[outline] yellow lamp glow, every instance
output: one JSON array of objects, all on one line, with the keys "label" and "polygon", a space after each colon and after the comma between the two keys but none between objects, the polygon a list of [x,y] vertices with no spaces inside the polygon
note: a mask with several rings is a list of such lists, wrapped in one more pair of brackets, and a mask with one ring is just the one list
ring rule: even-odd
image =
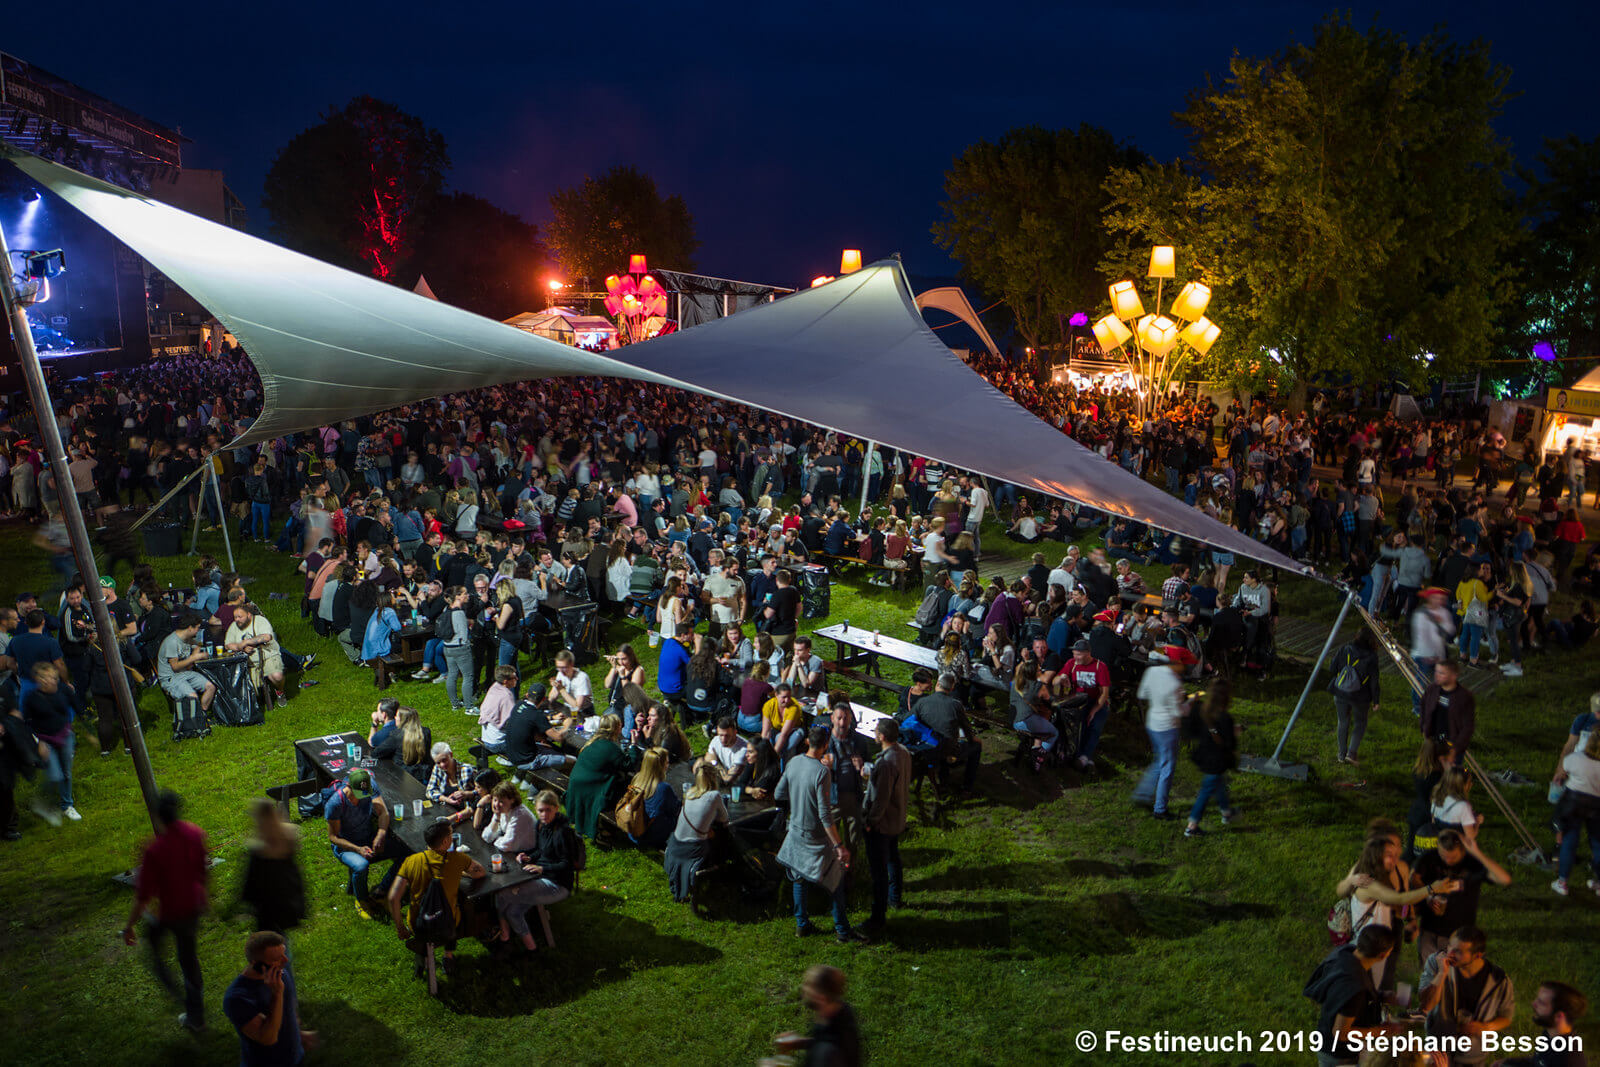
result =
[{"label": "yellow lamp glow", "polygon": [[1198,318],[1183,330],[1181,336],[1182,340],[1202,356],[1208,353],[1220,333],[1220,327],[1203,316]]},{"label": "yellow lamp glow", "polygon": [[1175,277],[1175,250],[1173,246],[1158,246],[1152,248],[1147,277],[1168,279]]},{"label": "yellow lamp glow", "polygon": [[645,254],[630,254],[630,259],[629,274],[642,275],[648,271],[647,260]]},{"label": "yellow lamp glow", "polygon": [[1103,353],[1108,354],[1130,339],[1133,335],[1126,325],[1114,315],[1108,315],[1092,326],[1094,335]]},{"label": "yellow lamp glow", "polygon": [[846,249],[841,252],[840,271],[841,275],[852,273],[861,269],[862,264],[861,253],[860,249]]},{"label": "yellow lamp glow", "polygon": [[1166,316],[1147,316],[1140,320],[1138,327],[1139,337],[1143,348],[1150,354],[1159,358],[1168,354],[1177,343],[1179,334],[1178,324]]},{"label": "yellow lamp glow", "polygon": [[1119,320],[1130,321],[1144,314],[1144,310],[1137,289],[1132,281],[1125,280],[1109,286],[1110,301],[1113,313]]},{"label": "yellow lamp glow", "polygon": [[1211,292],[1208,286],[1192,280],[1182,288],[1170,310],[1173,316],[1184,321],[1196,320],[1202,317],[1211,297]]},{"label": "yellow lamp glow", "polygon": [[815,288],[835,280],[834,276],[817,276],[810,282],[810,287]]}]

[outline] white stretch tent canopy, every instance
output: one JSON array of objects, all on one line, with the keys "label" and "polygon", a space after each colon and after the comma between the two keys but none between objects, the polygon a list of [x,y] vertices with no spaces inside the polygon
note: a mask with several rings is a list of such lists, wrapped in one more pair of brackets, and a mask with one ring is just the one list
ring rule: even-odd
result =
[{"label": "white stretch tent canopy", "polygon": [[264,411],[238,442],[256,442],[437,395],[532,378],[579,375],[612,376],[655,382],[749,404],[1140,521],[1303,574],[1309,568],[1208,517],[1085,448],[1026,411],[964,365],[923,322],[899,263],[890,260],[734,316],[626,348],[627,361],[575,349],[307,257],[32,156],[13,154],[19,167],[123,241],[217,315],[250,353],[264,383]]},{"label": "white stretch tent canopy", "polygon": [[999,356],[999,350],[964,291],[959,287],[951,286],[926,290],[915,298],[918,309],[932,308],[943,311],[961,320],[975,332],[992,355]]}]

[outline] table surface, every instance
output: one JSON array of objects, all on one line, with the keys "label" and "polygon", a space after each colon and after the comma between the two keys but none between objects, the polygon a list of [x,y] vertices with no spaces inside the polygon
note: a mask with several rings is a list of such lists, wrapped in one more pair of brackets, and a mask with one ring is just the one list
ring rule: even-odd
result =
[{"label": "table surface", "polygon": [[[852,626],[847,631],[841,623],[814,630],[812,637],[831,639],[841,646],[853,648],[874,656],[882,656],[939,673],[940,667],[937,650],[889,635],[879,634],[875,636],[873,631]],[[987,666],[974,664],[971,681],[988,688],[1002,690],[1009,688]]]},{"label": "table surface", "polygon": [[[353,732],[296,741],[296,747],[318,767],[319,777],[327,776],[326,784],[342,779],[348,771],[347,746],[355,743],[360,749],[359,763],[370,770],[378,792],[394,811],[402,801],[407,805],[405,818],[398,820],[391,819],[391,831],[411,852],[421,851],[426,847],[424,829],[444,814],[458,810],[448,805],[428,804],[421,819],[414,817],[414,803],[420,799],[426,803],[424,786],[393,761],[371,761],[367,755],[369,750],[365,737]],[[489,872],[485,878],[470,881],[466,886],[468,898],[478,898],[529,880],[533,877],[517,867],[513,856],[504,856],[505,870],[498,874],[493,873],[491,863],[493,852],[469,820],[455,825],[469,854]]]}]

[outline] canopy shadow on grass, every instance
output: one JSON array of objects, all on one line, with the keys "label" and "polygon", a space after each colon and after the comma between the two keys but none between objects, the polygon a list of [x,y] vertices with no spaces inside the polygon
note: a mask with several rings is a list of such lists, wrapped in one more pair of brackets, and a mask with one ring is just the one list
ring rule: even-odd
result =
[{"label": "canopy shadow on grass", "polygon": [[[709,964],[721,960],[723,953],[717,948],[683,937],[663,934],[647,923],[616,912],[623,901],[614,895],[585,889],[569,902],[551,908],[556,947],[541,946],[537,953],[527,954],[519,944],[485,953],[463,941],[455,976],[441,976],[438,999],[452,1012],[479,1018],[511,1018],[571,1002],[606,984],[626,980],[634,973],[656,967]],[[537,913],[529,913],[530,925],[538,931]]]}]

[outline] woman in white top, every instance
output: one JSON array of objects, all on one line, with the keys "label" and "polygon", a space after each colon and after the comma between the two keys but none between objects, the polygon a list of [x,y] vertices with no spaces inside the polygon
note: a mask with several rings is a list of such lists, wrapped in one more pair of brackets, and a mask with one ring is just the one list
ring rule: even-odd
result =
[{"label": "woman in white top", "polygon": [[659,479],[655,473],[653,464],[647,464],[634,476],[634,488],[639,498],[639,508],[642,514],[648,512],[654,501],[661,497],[661,488]]},{"label": "woman in white top", "polygon": [[1444,771],[1440,781],[1432,793],[1430,810],[1437,831],[1451,826],[1459,830],[1470,839],[1475,839],[1483,817],[1475,813],[1468,799],[1472,784],[1471,775],[1458,768],[1449,768]]},{"label": "woman in white top", "polygon": [[663,863],[674,899],[681,902],[689,898],[694,873],[711,853],[713,829],[719,824],[728,824],[729,817],[725,801],[719,789],[716,771],[705,762],[695,765],[694,783],[688,790],[675,828],[666,850]]},{"label": "woman in white top", "polygon": [[469,489],[463,489],[460,493],[460,507],[455,517],[455,531],[458,538],[462,538],[470,541],[476,536],[479,511],[476,494]]},{"label": "woman in white top", "polygon": [[674,576],[667,579],[657,605],[657,625],[662,641],[676,638],[680,621],[682,580]]},{"label": "woman in white top", "polygon": [[535,815],[523,802],[517,786],[511,780],[501,780],[490,793],[492,815],[482,834],[483,839],[493,851],[509,854],[532,850],[536,836]]},{"label": "woman in white top", "polygon": [[[1401,932],[1397,919],[1403,920],[1411,907],[1433,895],[1445,895],[1460,889],[1460,881],[1442,879],[1432,884],[1413,889],[1404,888],[1410,881],[1410,870],[1401,860],[1401,841],[1397,830],[1387,824],[1371,828],[1359,860],[1337,887],[1339,898],[1349,897],[1353,939],[1365,926],[1376,923],[1391,928],[1399,940]],[[1393,989],[1395,974],[1395,952],[1372,970],[1373,986],[1380,990]]]},{"label": "woman in white top", "polygon": [[1557,879],[1551,888],[1560,895],[1567,895],[1567,880],[1576,857],[1580,834],[1588,832],[1591,861],[1591,876],[1587,884],[1590,889],[1600,894],[1600,729],[1590,729],[1584,739],[1584,743],[1566,756],[1561,763],[1563,792],[1556,809],[1555,821],[1560,833],[1560,848]]}]

